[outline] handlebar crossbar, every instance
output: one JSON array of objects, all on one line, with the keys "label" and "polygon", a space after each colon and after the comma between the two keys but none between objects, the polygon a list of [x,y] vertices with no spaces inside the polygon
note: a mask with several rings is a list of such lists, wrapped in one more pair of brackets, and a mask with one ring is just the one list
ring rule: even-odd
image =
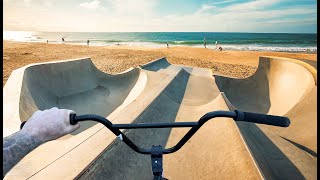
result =
[{"label": "handlebar crossbar", "polygon": [[151,149],[141,148],[137,146],[126,136],[119,129],[130,129],[153,128],[165,128],[188,127],[192,127],[180,141],[176,145],[172,147],[167,149],[163,149],[163,154],[169,154],[177,151],[197,132],[199,128],[209,120],[216,117],[224,117],[237,118],[237,112],[227,111],[214,111],[208,113],[201,117],[198,122],[185,122],[163,123],[148,123],[126,124],[113,124],[107,119],[101,116],[96,115],[92,114],[76,116],[75,114],[70,114],[70,124],[75,124],[78,122],[90,120],[95,121],[101,123],[107,127],[111,131],[123,141],[131,148],[135,151],[142,154],[151,154]]},{"label": "handlebar crossbar", "polygon": [[[154,180],[163,179],[162,176],[163,169],[162,164],[162,154],[169,154],[178,151],[206,122],[213,118],[218,117],[226,117],[233,118],[234,121],[243,121],[271,125],[284,127],[288,127],[290,124],[290,120],[286,117],[269,115],[239,111],[238,109],[234,111],[215,111],[207,113],[200,118],[198,122],[184,122],[162,123],[144,123],[122,124],[113,124],[107,119],[101,116],[92,114],[82,115],[70,114],[70,124],[73,125],[83,121],[95,121],[101,123],[117,136],[132,149],[136,152],[143,154],[151,154],[152,170],[154,176]],[[132,129],[155,128],[180,128],[183,127],[192,127],[182,138],[176,145],[170,148],[164,149],[161,145],[157,146],[152,145],[150,149],[141,148],[136,145],[124,134],[119,129]],[[20,125],[21,130],[26,122],[26,121]]]},{"label": "handlebar crossbar", "polygon": [[114,129],[115,128],[122,129],[133,129],[150,128],[171,128],[188,127],[193,127],[198,125],[198,122],[178,122],[174,123],[147,123],[129,124],[113,124]]},{"label": "handlebar crossbar", "polygon": [[[82,115],[70,114],[70,124],[74,125],[79,122],[86,121],[95,121],[101,123],[117,136],[131,148],[135,151],[142,154],[151,154],[151,149],[141,148],[137,146],[126,136],[119,129],[132,129],[155,128],[171,128],[192,127],[185,135],[176,145],[172,147],[167,149],[163,149],[163,154],[169,154],[177,151],[198,131],[200,127],[204,124],[209,120],[216,117],[227,117],[232,118],[236,121],[243,121],[271,125],[285,127],[289,127],[290,121],[287,117],[268,115],[260,114],[256,113],[244,112],[237,110],[234,111],[215,111],[207,113],[200,118],[198,122],[184,122],[162,123],[147,123],[125,124],[113,124],[107,119],[101,116],[93,114]],[[21,124],[20,128],[22,129],[26,121]]]}]

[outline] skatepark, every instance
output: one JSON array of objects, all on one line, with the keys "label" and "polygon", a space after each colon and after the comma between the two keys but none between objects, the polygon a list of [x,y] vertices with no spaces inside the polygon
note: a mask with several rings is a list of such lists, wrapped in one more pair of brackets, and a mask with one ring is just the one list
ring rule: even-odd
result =
[{"label": "skatepark", "polygon": [[[238,110],[290,117],[291,125],[286,128],[243,122],[236,122],[228,118],[218,118],[205,124],[178,152],[164,156],[164,177],[170,179],[317,179],[317,113],[316,109],[317,85],[317,70],[306,62],[287,58],[266,56],[259,58],[259,64],[256,72],[248,78],[243,79],[213,75],[211,69],[184,66],[170,63],[165,57],[114,75],[104,73],[95,67],[90,58],[68,60],[28,65],[13,71],[3,89],[4,105],[4,138],[18,131],[21,123],[29,118],[36,111],[54,107],[72,109],[78,114],[95,114],[105,117],[113,123],[122,124],[150,122],[194,122],[208,112],[220,110]],[[82,122],[78,131],[42,145],[23,158],[3,179],[152,179],[150,156],[137,154],[101,124],[93,122]],[[169,147],[175,145],[188,130],[188,128],[140,129],[125,130],[124,133],[139,146],[148,147],[154,144]]]}]

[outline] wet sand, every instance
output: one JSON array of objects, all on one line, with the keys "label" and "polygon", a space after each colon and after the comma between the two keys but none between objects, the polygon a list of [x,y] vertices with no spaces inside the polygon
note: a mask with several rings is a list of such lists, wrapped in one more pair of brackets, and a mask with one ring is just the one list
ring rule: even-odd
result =
[{"label": "wet sand", "polygon": [[185,65],[212,69],[213,73],[222,75],[242,78],[247,77],[254,73],[258,64],[259,56],[275,56],[284,57],[307,60],[308,61],[317,61],[317,54],[298,53],[276,52],[248,51],[220,51],[209,49],[189,47],[151,48],[146,47],[110,46],[93,46],[79,45],[63,44],[29,43],[21,42],[3,41],[3,86],[4,86],[12,71],[23,66],[33,63],[35,63],[80,58],[85,57],[91,57],[92,61],[101,71],[112,74],[121,72],[131,67],[137,67],[137,66],[162,57],[166,56],[169,62],[173,64],[181,64]]}]

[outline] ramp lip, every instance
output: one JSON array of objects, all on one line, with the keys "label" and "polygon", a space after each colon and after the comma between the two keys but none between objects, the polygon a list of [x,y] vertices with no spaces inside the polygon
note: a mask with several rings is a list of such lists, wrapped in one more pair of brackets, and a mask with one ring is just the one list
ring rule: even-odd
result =
[{"label": "ramp lip", "polygon": [[46,65],[60,63],[66,63],[80,61],[86,61],[86,60],[91,62],[94,68],[100,72],[105,74],[107,75],[114,76],[118,75],[125,74],[131,71],[131,70],[138,69],[140,73],[141,68],[137,67],[131,67],[121,72],[112,74],[111,73],[107,73],[102,71],[95,66],[90,57],[84,57],[82,58],[70,59],[64,60],[50,61],[46,62],[42,62],[29,64],[14,70],[12,71],[18,71],[40,65]]},{"label": "ramp lip", "polygon": [[142,68],[143,68],[158,62],[163,61],[169,64],[170,65],[172,64],[170,63],[169,63],[165,56],[160,58],[149,62],[138,66]]},{"label": "ramp lip", "polygon": [[300,60],[292,58],[283,57],[271,56],[259,56],[263,58],[278,59],[285,61],[287,61],[293,63],[294,63],[303,67],[309,71],[312,75],[314,79],[315,84],[317,87],[317,70],[309,64]]},{"label": "ramp lip", "polygon": [[259,58],[258,67],[257,67],[255,72],[249,76],[245,78],[232,77],[221,75],[213,74],[213,77],[223,77],[235,79],[244,79],[242,80],[248,79],[255,75],[259,69],[260,68],[262,67],[260,63],[264,61],[260,59],[262,58],[269,58],[268,60],[270,61],[274,59],[274,60],[277,59],[281,61],[285,61],[287,62],[296,64],[301,66],[310,72],[314,79],[314,82],[317,87],[317,70],[313,67],[307,63],[304,62],[296,59],[283,57],[271,56],[260,56]]},{"label": "ramp lip", "polygon": [[17,69],[15,70],[17,70],[30,67],[32,66],[46,64],[52,64],[59,63],[68,62],[75,61],[90,60],[91,62],[91,58],[89,57],[81,57],[83,58],[78,58],[70,59],[62,60],[48,61],[44,62],[32,63],[24,66]]}]

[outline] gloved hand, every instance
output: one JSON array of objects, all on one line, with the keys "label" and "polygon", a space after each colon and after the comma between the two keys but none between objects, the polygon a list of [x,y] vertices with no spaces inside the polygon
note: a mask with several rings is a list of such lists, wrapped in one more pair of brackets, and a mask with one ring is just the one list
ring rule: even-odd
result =
[{"label": "gloved hand", "polygon": [[74,111],[66,109],[59,109],[55,107],[50,109],[42,111],[40,110],[36,111],[32,116],[24,125],[21,131],[22,131],[27,134],[38,140],[42,143],[44,143],[48,141],[54,140],[72,132],[80,128],[80,124],[77,123],[76,125],[71,125],[69,121],[69,115],[74,112]]}]

